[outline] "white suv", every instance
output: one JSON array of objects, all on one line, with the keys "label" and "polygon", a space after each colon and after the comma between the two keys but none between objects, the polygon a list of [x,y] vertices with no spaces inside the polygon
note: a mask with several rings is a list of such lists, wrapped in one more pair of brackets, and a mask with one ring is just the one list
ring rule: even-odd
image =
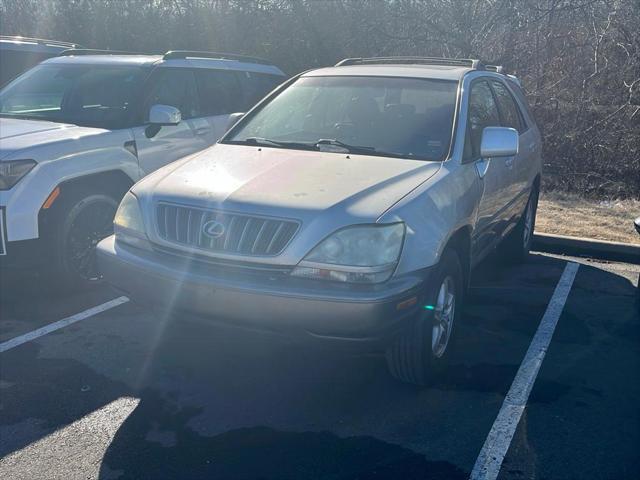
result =
[{"label": "white suv", "polygon": [[90,279],[96,277],[93,260],[95,244],[110,233],[114,213],[121,198],[138,179],[162,166],[212,145],[226,130],[235,112],[244,112],[286,78],[281,70],[265,61],[246,56],[197,52],[173,51],[161,56],[123,54],[91,50],[69,50],[58,57],[47,60],[20,76],[0,91],[0,265],[4,268],[42,265],[44,260],[69,280]]}]

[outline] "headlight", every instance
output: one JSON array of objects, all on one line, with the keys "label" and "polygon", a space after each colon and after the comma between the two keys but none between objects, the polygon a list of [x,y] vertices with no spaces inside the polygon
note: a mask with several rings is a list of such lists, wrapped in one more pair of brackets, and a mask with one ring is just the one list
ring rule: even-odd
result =
[{"label": "headlight", "polygon": [[394,270],[400,254],[404,237],[405,228],[404,223],[385,225],[371,225],[350,227],[337,231],[317,245],[291,273],[294,276],[354,283],[377,283],[385,281],[390,277]]},{"label": "headlight", "polygon": [[33,160],[14,160],[12,161],[8,161],[0,162],[0,190],[7,190],[11,188],[33,168],[38,163]]},{"label": "headlight", "polygon": [[129,191],[121,201],[114,218],[114,230],[117,240],[125,242],[138,247],[147,248],[147,238],[143,220],[137,198]]}]

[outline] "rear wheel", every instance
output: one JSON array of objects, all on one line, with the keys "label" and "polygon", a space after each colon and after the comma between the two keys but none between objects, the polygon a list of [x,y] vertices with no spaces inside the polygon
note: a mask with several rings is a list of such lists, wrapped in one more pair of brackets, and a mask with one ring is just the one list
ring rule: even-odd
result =
[{"label": "rear wheel", "polygon": [[459,259],[455,251],[448,249],[444,253],[434,275],[430,281],[430,285],[424,296],[424,302],[416,316],[407,327],[387,350],[386,355],[389,371],[396,378],[401,381],[418,385],[426,385],[432,381],[435,374],[445,366],[455,338],[454,333],[461,311],[463,299],[463,274]]},{"label": "rear wheel", "polygon": [[502,258],[509,263],[521,263],[527,258],[532,244],[538,200],[538,192],[537,188],[531,192],[525,209],[517,225],[503,241],[502,245],[499,247]]},{"label": "rear wheel", "polygon": [[60,219],[55,236],[56,260],[57,272],[65,279],[67,284],[80,285],[99,280],[99,275],[95,259],[95,248],[98,242],[113,233],[113,219],[119,203],[116,199],[106,194],[98,193],[78,197],[67,204],[68,208],[64,208],[59,215]]}]

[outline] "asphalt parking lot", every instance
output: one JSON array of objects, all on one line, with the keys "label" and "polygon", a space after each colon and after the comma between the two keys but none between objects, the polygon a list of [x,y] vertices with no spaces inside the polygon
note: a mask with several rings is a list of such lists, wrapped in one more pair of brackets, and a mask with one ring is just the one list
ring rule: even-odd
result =
[{"label": "asphalt parking lot", "polygon": [[[0,353],[0,479],[156,479],[171,478],[250,479],[468,479],[568,261],[580,263],[549,347],[500,471],[499,479],[640,479],[640,297],[636,291],[640,266],[571,259],[534,253],[524,266],[503,267],[491,258],[476,272],[449,370],[430,388],[420,389],[395,382],[387,373],[382,356],[350,352],[327,345],[302,345],[282,338],[194,324],[176,316],[158,317],[129,301]],[[49,293],[36,281],[17,286],[4,281],[0,313],[0,344],[118,297],[106,286],[64,297]]]}]

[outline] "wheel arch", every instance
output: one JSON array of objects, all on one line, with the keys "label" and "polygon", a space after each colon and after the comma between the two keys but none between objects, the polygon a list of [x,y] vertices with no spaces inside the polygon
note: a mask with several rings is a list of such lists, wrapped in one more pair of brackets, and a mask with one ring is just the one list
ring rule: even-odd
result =
[{"label": "wheel arch", "polygon": [[469,286],[471,271],[471,237],[472,227],[469,225],[464,225],[454,231],[447,241],[442,251],[443,252],[447,249],[453,249],[457,254],[459,258],[463,272],[464,277],[463,282],[465,288]]},{"label": "wheel arch", "polygon": [[41,207],[38,217],[39,229],[46,229],[50,222],[52,217],[64,210],[68,203],[79,196],[88,192],[107,194],[119,201],[135,182],[123,170],[109,170],[107,171],[93,173],[72,178],[65,180],[57,185],[54,190],[59,190],[57,196],[49,208]]}]

